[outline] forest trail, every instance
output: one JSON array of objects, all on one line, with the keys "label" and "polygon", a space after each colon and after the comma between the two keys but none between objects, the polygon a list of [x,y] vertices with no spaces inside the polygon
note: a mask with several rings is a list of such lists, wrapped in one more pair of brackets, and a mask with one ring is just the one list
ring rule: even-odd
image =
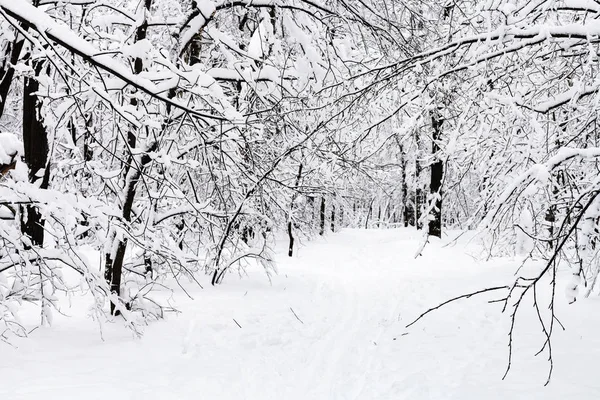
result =
[{"label": "forest trail", "polygon": [[104,342],[99,338],[96,325],[74,309],[63,310],[72,317],[57,316],[53,328],[41,328],[13,348],[2,345],[0,363],[0,398],[13,399],[159,399],[259,400],[316,399],[330,400],[379,399],[532,399],[600,399],[600,387],[592,367],[600,357],[599,318],[591,313],[598,301],[588,300],[568,307],[559,293],[559,314],[568,331],[556,333],[554,345],[555,372],[550,387],[543,387],[548,367],[546,356],[533,357],[543,342],[533,316],[525,309],[516,336],[513,371],[502,381],[507,358],[506,335],[509,321],[497,304],[487,304],[493,295],[461,301],[438,311],[407,330],[404,326],[428,308],[450,297],[489,286],[509,283],[518,261],[506,259],[487,263],[476,260],[477,247],[462,239],[453,245],[448,238],[428,244],[422,257],[414,257],[423,237],[411,230],[348,230],[303,244],[292,259],[277,253],[278,271],[270,284],[261,271],[248,271],[248,276],[229,275],[222,287],[193,288],[194,301],[177,292],[173,298],[181,313],[149,326],[142,340],[135,339],[116,324],[104,325]]}]

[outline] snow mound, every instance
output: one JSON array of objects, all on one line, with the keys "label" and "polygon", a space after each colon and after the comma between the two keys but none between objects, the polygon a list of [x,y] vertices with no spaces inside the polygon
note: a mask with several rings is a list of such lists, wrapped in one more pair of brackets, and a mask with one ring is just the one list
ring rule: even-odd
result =
[{"label": "snow mound", "polygon": [[23,154],[23,145],[14,134],[7,132],[0,132],[0,164],[9,164],[13,162],[17,154]]}]

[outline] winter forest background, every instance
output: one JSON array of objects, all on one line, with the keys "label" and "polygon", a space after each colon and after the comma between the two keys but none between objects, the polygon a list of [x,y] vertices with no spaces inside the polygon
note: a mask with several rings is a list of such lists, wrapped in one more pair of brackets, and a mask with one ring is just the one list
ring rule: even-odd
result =
[{"label": "winter forest background", "polygon": [[[476,231],[481,264],[498,258],[512,260],[511,278],[498,284],[487,280],[421,307],[420,313],[450,298],[460,302],[479,294],[501,306],[510,326],[503,338],[510,369],[518,310],[531,309],[532,329],[542,332],[540,351],[552,373],[552,335],[565,328],[555,313],[555,303],[596,297],[599,291],[600,149],[598,134],[600,3],[594,0],[491,0],[487,1],[365,0],[0,0],[0,339],[5,349],[21,342],[37,326],[48,326],[68,309],[63,304],[82,302],[102,333],[109,323],[124,325],[140,337],[149,323],[179,312],[167,293],[228,285],[228,281],[260,267],[265,282],[278,275],[275,243],[283,243],[285,257],[296,257],[299,247],[344,232],[383,230],[415,234],[412,248],[390,250],[407,261],[438,254],[437,264],[443,264],[441,241],[453,243]],[[37,315],[35,324],[23,317],[28,312]]]}]

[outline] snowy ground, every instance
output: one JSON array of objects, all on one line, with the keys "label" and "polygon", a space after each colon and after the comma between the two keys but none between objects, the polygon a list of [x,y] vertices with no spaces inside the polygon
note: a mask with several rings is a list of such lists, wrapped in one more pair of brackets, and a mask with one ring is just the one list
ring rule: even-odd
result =
[{"label": "snowy ground", "polygon": [[500,304],[487,304],[493,295],[459,301],[431,315],[407,330],[404,326],[427,308],[456,295],[486,287],[510,283],[517,260],[479,262],[466,252],[464,241],[453,247],[437,242],[429,244],[422,258],[413,259],[421,237],[410,230],[348,230],[304,244],[293,259],[278,255],[279,273],[271,283],[257,271],[240,280],[232,275],[218,288],[193,289],[194,301],[176,293],[177,307],[184,312],[149,326],[142,339],[132,339],[131,334],[116,324],[105,326],[103,342],[94,323],[74,310],[65,310],[71,317],[55,316],[54,327],[37,329],[29,339],[17,342],[17,348],[0,345],[0,399],[170,399],[255,399],[334,399],[599,399],[600,389],[596,366],[600,356],[600,318],[598,298],[567,305],[562,291],[569,274],[565,271],[559,282],[558,315],[567,330],[557,330],[553,341],[554,373],[550,386],[543,387],[548,369],[547,355],[534,357],[544,338],[529,306],[519,317],[515,334],[515,353],[512,370],[505,380],[501,379],[507,364],[507,336],[509,321],[500,311]]}]

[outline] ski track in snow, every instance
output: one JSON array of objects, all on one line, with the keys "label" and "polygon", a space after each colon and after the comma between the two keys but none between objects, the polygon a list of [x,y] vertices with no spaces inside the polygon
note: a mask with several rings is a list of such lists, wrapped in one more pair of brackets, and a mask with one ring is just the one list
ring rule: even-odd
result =
[{"label": "ski track in snow", "polygon": [[[99,337],[96,326],[78,308],[64,310],[73,317],[56,316],[54,327],[37,329],[29,339],[17,341],[16,347],[0,346],[0,398],[5,399],[159,399],[242,399],[255,400],[278,399],[371,400],[380,399],[599,399],[600,387],[594,371],[600,352],[598,299],[588,299],[567,307],[559,287],[557,312],[568,331],[556,331],[553,344],[555,369],[551,386],[543,388],[548,366],[546,355],[533,357],[544,341],[531,309],[527,307],[519,315],[512,372],[502,381],[507,359],[506,337],[509,322],[496,305],[487,303],[493,296],[474,298],[450,305],[406,330],[405,325],[428,308],[448,298],[483,287],[509,283],[519,261],[507,259],[488,263],[480,262],[465,254],[465,243],[444,247],[435,241],[427,245],[423,257],[413,258],[422,236],[410,230],[347,230],[302,244],[292,259],[278,255],[279,273],[271,285],[260,271],[250,271],[248,277],[229,276],[221,287],[191,288],[195,300],[186,299],[182,293],[176,293],[177,305],[184,313],[150,325],[142,339],[134,339],[115,323],[104,326],[104,342]],[[37,311],[32,309],[31,319],[35,321]],[[567,270],[560,282],[569,280]]]}]

